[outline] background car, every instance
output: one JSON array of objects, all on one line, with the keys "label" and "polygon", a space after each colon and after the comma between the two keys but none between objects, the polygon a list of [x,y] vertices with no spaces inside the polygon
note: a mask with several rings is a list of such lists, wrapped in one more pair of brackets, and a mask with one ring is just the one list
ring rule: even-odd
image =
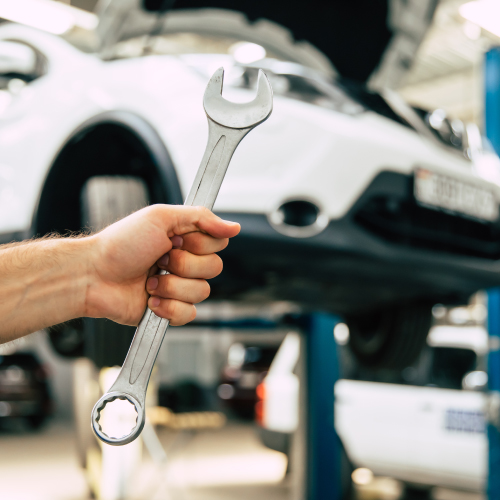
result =
[{"label": "background car", "polygon": [[47,370],[33,354],[20,352],[7,355],[0,355],[0,423],[5,419],[24,419],[32,428],[37,429],[42,426],[53,411],[53,407],[49,389]]},{"label": "background car", "polygon": [[220,399],[237,415],[244,418],[253,418],[257,399],[256,388],[264,378],[279,347],[279,344],[274,346],[268,344],[266,345],[234,343],[228,350],[227,363],[224,367],[217,393]]},{"label": "background car", "polygon": [[[486,415],[488,403],[485,390],[487,386],[486,357],[488,350],[488,338],[486,330],[480,326],[462,326],[438,325],[431,329],[427,344],[416,363],[401,370],[373,370],[359,365],[344,347],[340,346],[341,376],[335,387],[335,427],[350,462],[355,467],[369,468],[375,475],[395,478],[407,484],[407,496],[430,497],[432,487],[437,486],[481,492],[486,481],[487,459]],[[263,442],[273,449],[289,453],[291,439],[298,426],[299,379],[294,373],[299,356],[300,342],[298,335],[294,333],[287,336],[258,391],[260,397],[258,417]],[[344,346],[346,326],[341,323],[336,335]]]},{"label": "background car", "polygon": [[[0,122],[2,189],[0,196],[0,242],[31,236],[99,228],[151,202],[181,203],[189,189],[203,151],[207,125],[200,101],[206,82],[215,67],[226,67],[224,96],[235,101],[252,99],[257,67],[264,67],[274,88],[275,110],[269,122],[252,133],[237,151],[214,209],[222,216],[242,223],[242,233],[224,253],[225,272],[212,283],[212,298],[248,302],[291,301],[304,307],[326,309],[343,315],[351,330],[351,347],[360,361],[369,366],[407,365],[425,343],[433,303],[464,303],[472,292],[500,281],[494,262],[500,243],[496,237],[498,186],[476,168],[483,153],[479,146],[472,160],[468,152],[469,129],[410,107],[391,92],[376,92],[317,66],[319,51],[299,51],[292,37],[276,36],[272,43],[264,36],[258,46],[259,26],[229,12],[217,14],[218,23],[209,23],[210,12],[192,10],[169,12],[169,32],[152,34],[146,45],[138,26],[107,45],[106,59],[81,52],[60,38],[18,25],[0,26],[0,41],[9,45],[11,66],[3,69],[5,87]],[[90,357],[98,367],[122,364],[134,330],[100,320],[67,324],[52,332],[55,347],[64,355]],[[271,23],[265,33],[283,33]],[[148,16],[137,4],[138,21]],[[254,56],[242,59],[242,47]],[[472,196],[445,195],[468,191]],[[106,26],[106,8],[101,21]]]}]

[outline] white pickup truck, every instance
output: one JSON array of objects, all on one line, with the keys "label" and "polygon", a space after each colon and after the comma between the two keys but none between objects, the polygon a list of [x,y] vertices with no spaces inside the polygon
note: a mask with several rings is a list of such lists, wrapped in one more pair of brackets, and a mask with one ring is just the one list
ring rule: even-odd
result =
[{"label": "white pickup truck", "polygon": [[[370,371],[350,362],[348,351],[340,345],[342,379],[335,384],[335,426],[350,461],[354,467],[366,467],[376,475],[389,476],[404,482],[409,489],[418,487],[424,495],[434,486],[476,491],[482,490],[487,472],[487,439],[485,434],[486,384],[485,361],[489,336],[483,327],[434,326],[430,331],[426,348],[416,363],[401,371]],[[287,443],[298,425],[298,401],[299,381],[294,372],[299,356],[300,342],[298,335],[292,332],[285,339],[279,350],[259,393],[262,397],[259,415],[265,444],[286,451]]]}]

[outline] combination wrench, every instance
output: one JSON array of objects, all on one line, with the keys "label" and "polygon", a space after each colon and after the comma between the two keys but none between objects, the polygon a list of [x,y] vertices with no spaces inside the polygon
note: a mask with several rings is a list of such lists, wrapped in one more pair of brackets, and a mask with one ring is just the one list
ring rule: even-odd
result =
[{"label": "combination wrench", "polygon": [[[273,104],[272,88],[264,72],[259,70],[257,94],[253,101],[246,103],[236,103],[225,100],[222,96],[224,69],[220,67],[212,76],[205,90],[203,101],[204,109],[208,120],[209,132],[207,146],[190,192],[185,202],[187,206],[202,206],[212,209],[234,151],[243,138],[255,127],[266,120],[271,115]],[[154,364],[169,324],[168,320],[159,317],[147,307],[145,312],[138,326],[127,355],[117,379],[108,392],[99,399],[93,408],[91,418],[93,431],[100,440],[111,445],[125,445],[136,439],[143,429],[145,422],[145,405],[146,391]],[[128,435],[117,437],[108,436],[103,430],[100,423],[101,412],[107,404],[118,399],[129,401],[135,408],[137,415],[136,423]],[[168,274],[163,270],[158,274]]]}]

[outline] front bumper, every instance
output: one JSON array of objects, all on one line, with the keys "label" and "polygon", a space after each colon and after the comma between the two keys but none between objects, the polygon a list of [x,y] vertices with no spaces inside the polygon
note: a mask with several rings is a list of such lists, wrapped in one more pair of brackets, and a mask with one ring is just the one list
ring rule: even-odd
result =
[{"label": "front bumper", "polygon": [[395,172],[382,172],[371,184],[345,217],[331,221],[321,233],[308,238],[294,238],[283,235],[273,228],[264,214],[218,213],[222,218],[239,222],[242,227],[240,235],[232,240],[222,255],[224,262],[224,272],[212,282],[212,297],[223,299],[268,300],[288,300],[300,303],[310,309],[328,310],[342,314],[371,309],[384,305],[412,301],[449,304],[462,303],[473,293],[481,289],[500,285],[500,229],[498,223],[486,224],[460,216],[418,207],[413,199],[412,177]]}]

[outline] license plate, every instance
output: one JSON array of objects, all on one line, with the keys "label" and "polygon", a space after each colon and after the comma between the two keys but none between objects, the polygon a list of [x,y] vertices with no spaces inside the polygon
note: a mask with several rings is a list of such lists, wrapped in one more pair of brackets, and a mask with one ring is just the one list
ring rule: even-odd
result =
[{"label": "license plate", "polygon": [[418,169],[415,173],[414,194],[417,201],[421,204],[431,207],[468,215],[468,216],[485,221],[495,221],[498,217],[498,205],[494,191],[448,176],[440,174],[424,169]]}]

